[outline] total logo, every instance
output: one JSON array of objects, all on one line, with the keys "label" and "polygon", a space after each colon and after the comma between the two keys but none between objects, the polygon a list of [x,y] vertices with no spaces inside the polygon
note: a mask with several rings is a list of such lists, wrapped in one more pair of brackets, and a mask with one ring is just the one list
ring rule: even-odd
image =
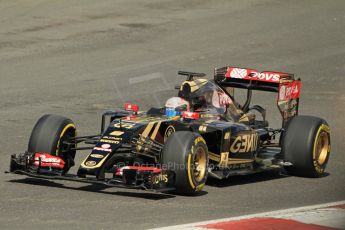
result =
[{"label": "total logo", "polygon": [[111,145],[109,144],[102,144],[101,147],[94,147],[93,150],[95,150],[107,152],[112,152],[112,149],[110,149]]}]

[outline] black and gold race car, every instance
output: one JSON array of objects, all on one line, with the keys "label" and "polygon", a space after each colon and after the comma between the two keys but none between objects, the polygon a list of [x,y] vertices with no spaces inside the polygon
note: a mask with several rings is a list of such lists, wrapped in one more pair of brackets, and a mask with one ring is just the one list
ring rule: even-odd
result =
[{"label": "black and gold race car", "polygon": [[[324,172],[330,153],[330,129],[326,121],[318,117],[298,115],[301,81],[291,74],[267,71],[261,72],[252,69],[231,67],[215,68],[214,80],[208,80],[203,73],[178,72],[187,78],[177,89],[178,94],[168,100],[163,108],[152,108],[144,112],[139,111],[138,105],[126,103],[123,109],[105,112],[102,117],[101,131],[98,135],[76,136],[76,126],[70,119],[56,115],[43,115],[33,128],[26,153],[11,155],[10,172],[38,178],[68,180],[112,186],[150,190],[162,192],[171,191],[181,194],[194,194],[202,190],[208,177],[222,179],[234,175],[244,175],[266,170],[283,169],[293,175],[311,177],[320,177]],[[269,128],[265,109],[259,105],[251,105],[252,90],[273,92],[277,93],[277,105],[282,117],[282,127],[278,129]],[[79,169],[75,175],[67,173],[75,164],[74,160],[77,150],[92,150],[79,165]],[[247,90],[247,100],[241,105],[235,100],[234,91],[235,87]]]}]

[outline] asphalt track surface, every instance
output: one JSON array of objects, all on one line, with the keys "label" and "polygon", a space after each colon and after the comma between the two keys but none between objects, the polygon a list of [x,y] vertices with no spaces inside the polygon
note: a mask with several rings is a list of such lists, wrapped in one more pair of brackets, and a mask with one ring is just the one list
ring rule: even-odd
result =
[{"label": "asphalt track surface", "polygon": [[[185,70],[205,72],[211,77],[213,68],[227,65],[241,66],[295,73],[303,81],[300,110],[300,114],[311,114],[325,118],[329,123],[332,130],[332,153],[325,177],[318,179],[297,178],[271,173],[231,178],[223,182],[210,181],[203,194],[196,197],[171,196],[119,189],[98,187],[70,182],[59,183],[25,179],[21,176],[0,173],[0,229],[141,229],[180,224],[336,201],[345,200],[345,158],[344,154],[345,92],[345,1],[302,0],[253,1],[186,1],[178,0],[112,1],[68,1],[31,0],[27,1],[0,1],[0,170],[5,171],[8,166],[10,154],[25,151],[32,126],[42,114],[55,113],[67,116],[75,121],[81,135],[99,132],[101,111],[119,106],[125,101],[137,102],[143,108],[162,105],[168,97],[176,94],[173,89],[175,84],[183,80],[176,76],[177,70]],[[275,105],[275,96],[271,94],[256,94],[254,102],[259,102],[267,108],[272,126],[280,125]],[[76,160],[82,160],[86,152],[79,154]]]}]

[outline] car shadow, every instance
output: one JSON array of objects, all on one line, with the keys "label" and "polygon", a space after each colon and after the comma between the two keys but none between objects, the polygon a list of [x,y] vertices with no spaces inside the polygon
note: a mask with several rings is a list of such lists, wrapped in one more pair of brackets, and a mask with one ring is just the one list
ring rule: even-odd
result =
[{"label": "car shadow", "polygon": [[229,178],[225,179],[221,179],[221,180],[213,178],[208,177],[206,185],[214,187],[224,187],[241,185],[255,183],[262,182],[270,180],[280,179],[288,177],[290,177],[290,175],[289,175],[282,171],[283,172],[277,171],[266,171],[257,173],[253,174],[245,175],[230,176]]},{"label": "car shadow", "polygon": [[173,194],[163,193],[156,193],[148,191],[135,190],[127,191],[108,191],[105,189],[115,189],[108,186],[99,184],[89,184],[85,186],[77,187],[68,187],[61,183],[57,183],[52,181],[36,178],[25,178],[21,179],[16,179],[10,180],[7,182],[14,183],[27,184],[41,186],[58,188],[63,189],[88,192],[104,194],[109,195],[113,195],[130,197],[146,199],[151,200],[160,200],[172,198],[177,197]]},{"label": "car shadow", "polygon": [[325,172],[321,175],[320,179],[321,178],[328,177],[330,174],[331,173]]}]

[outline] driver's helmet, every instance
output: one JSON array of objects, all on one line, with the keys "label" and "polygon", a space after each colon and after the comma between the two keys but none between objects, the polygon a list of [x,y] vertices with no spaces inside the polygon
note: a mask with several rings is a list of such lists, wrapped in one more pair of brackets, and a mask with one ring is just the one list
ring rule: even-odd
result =
[{"label": "driver's helmet", "polygon": [[167,100],[165,106],[165,115],[169,117],[173,116],[177,116],[181,115],[183,111],[189,111],[190,107],[190,106],[189,102],[180,97],[172,97]]}]

